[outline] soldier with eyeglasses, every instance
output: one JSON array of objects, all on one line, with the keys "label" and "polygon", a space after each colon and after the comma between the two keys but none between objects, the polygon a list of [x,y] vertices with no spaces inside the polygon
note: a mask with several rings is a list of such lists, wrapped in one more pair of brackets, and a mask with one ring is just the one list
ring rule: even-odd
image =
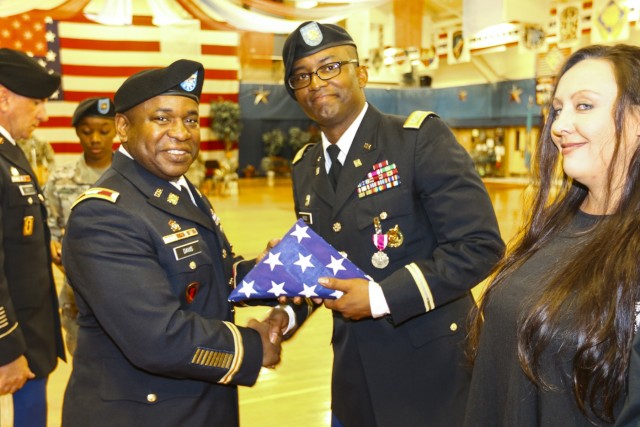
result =
[{"label": "soldier with eyeglasses", "polygon": [[[320,303],[333,311],[333,324],[332,425],[350,427],[458,426],[462,422],[471,372],[465,367],[463,348],[466,315],[473,304],[471,288],[484,279],[505,250],[490,199],[471,159],[442,120],[434,113],[417,111],[407,118],[384,114],[366,101],[367,68],[359,62],[356,45],[350,35],[340,26],[306,21],[289,36],[283,48],[286,90],[322,131],[322,142],[303,147],[295,157],[292,176],[296,215],[369,275],[371,280],[320,279],[320,284],[345,293],[338,300],[306,301],[317,309]],[[305,319],[289,319],[285,310],[274,310],[271,315],[272,326],[290,335]]]}]

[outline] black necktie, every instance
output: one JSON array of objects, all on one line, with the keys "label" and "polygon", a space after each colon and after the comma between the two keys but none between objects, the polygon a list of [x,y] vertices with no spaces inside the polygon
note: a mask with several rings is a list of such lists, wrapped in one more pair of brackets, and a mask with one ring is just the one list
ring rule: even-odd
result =
[{"label": "black necktie", "polygon": [[183,184],[178,186],[178,190],[180,193],[181,197],[184,197],[189,203],[194,204],[193,200],[192,200],[190,192],[188,188]]},{"label": "black necktie", "polygon": [[331,144],[327,149],[328,154],[331,160],[331,164],[328,175],[334,190],[336,189],[338,180],[342,165],[338,159],[338,155],[340,154],[340,150],[338,146]]}]

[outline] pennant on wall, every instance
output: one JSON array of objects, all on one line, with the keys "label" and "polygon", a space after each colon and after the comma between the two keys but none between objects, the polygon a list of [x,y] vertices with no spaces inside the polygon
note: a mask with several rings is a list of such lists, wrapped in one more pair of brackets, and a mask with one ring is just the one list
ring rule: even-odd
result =
[{"label": "pennant on wall", "polygon": [[575,3],[571,4],[562,4],[558,6],[556,17],[557,39],[557,45],[562,48],[565,47],[571,47],[579,45],[582,31],[581,17],[582,11],[582,3]]},{"label": "pennant on wall", "polygon": [[520,31],[519,45],[519,49],[521,52],[526,51],[539,53],[540,52],[546,52],[547,46],[546,34],[542,25],[534,24],[523,24]]},{"label": "pennant on wall", "polygon": [[591,17],[591,44],[629,40],[629,11],[624,1],[616,0],[594,0]]},{"label": "pennant on wall", "polygon": [[462,30],[455,30],[448,33],[448,39],[447,60],[448,64],[455,64],[470,62],[470,53],[468,41],[465,37]]}]

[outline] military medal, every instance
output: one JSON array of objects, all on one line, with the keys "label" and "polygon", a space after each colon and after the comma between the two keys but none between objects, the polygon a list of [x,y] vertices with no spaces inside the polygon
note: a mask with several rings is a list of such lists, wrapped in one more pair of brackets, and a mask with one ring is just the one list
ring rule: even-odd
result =
[{"label": "military medal", "polygon": [[374,246],[379,250],[372,255],[371,261],[373,266],[379,269],[382,269],[388,266],[389,262],[389,256],[383,251],[387,246],[389,242],[388,234],[382,234],[380,221],[378,217],[374,217],[374,221],[375,233],[372,237]]},{"label": "military medal", "polygon": [[376,241],[376,237],[384,238],[385,242],[384,246],[377,246],[379,250],[371,256],[372,265],[377,268],[382,269],[388,266],[389,262],[388,255],[382,250],[386,245],[387,235],[374,235],[374,242]]}]

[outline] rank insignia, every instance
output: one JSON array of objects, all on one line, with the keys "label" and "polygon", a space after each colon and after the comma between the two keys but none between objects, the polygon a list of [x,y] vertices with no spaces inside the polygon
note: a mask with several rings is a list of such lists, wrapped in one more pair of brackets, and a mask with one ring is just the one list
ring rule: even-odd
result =
[{"label": "rank insignia", "polygon": [[185,293],[185,299],[188,304],[191,304],[195,298],[199,289],[200,284],[197,282],[193,282],[189,284],[188,283]]},{"label": "rank insignia", "polygon": [[307,207],[310,205],[310,196],[311,198],[310,194],[307,194],[305,198],[304,206]]},{"label": "rank insignia", "polygon": [[370,143],[364,143],[363,148],[366,150],[371,150],[372,147]]},{"label": "rank insignia", "polygon": [[170,193],[167,198],[166,201],[171,204],[175,206],[178,202],[180,197],[177,195],[173,193]]},{"label": "rank insignia", "polygon": [[76,199],[71,208],[73,209],[77,204],[83,201],[88,199],[95,198],[108,201],[115,204],[119,196],[118,192],[106,188],[96,187],[88,189],[84,192]]},{"label": "rank insignia", "polygon": [[355,167],[359,167],[362,166],[362,163],[360,159],[355,159],[353,162],[353,163]]},{"label": "rank insignia", "polygon": [[432,111],[413,111],[408,117],[405,122],[403,126],[404,128],[413,129],[419,129],[423,123],[426,118],[433,117],[440,117]]},{"label": "rank insignia", "polygon": [[163,189],[159,188],[157,188],[154,193],[154,196],[159,198],[162,194],[163,193]]},{"label": "rank insignia", "polygon": [[176,232],[181,230],[181,226],[174,220],[172,219],[168,221],[168,223],[170,227],[173,232]]},{"label": "rank insignia", "polygon": [[10,166],[10,174],[13,176],[17,176],[19,175],[19,171],[16,169],[18,168],[16,168],[12,166],[11,168]]}]

